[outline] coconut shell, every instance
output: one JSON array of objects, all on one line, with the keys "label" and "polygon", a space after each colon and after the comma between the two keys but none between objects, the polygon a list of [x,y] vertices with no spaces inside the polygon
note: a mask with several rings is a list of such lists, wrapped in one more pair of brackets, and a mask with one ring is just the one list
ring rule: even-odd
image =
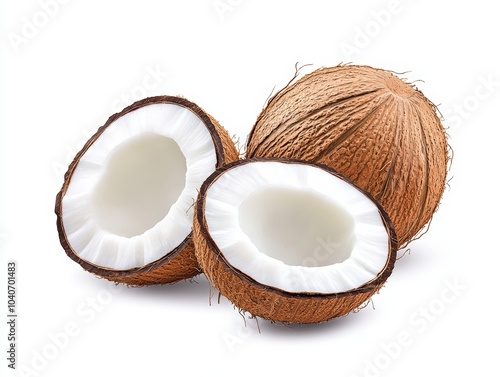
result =
[{"label": "coconut shell", "polygon": [[395,228],[400,248],[415,238],[432,217],[438,206],[445,187],[449,159],[446,133],[436,112],[436,108],[415,86],[404,81],[391,72],[366,66],[347,65],[316,70],[278,92],[268,103],[259,116],[248,137],[246,157],[274,157],[299,159],[328,165],[368,192],[385,208]]},{"label": "coconut shell", "polygon": [[77,253],[73,250],[66,236],[62,219],[62,200],[68,188],[73,174],[81,158],[89,148],[111,124],[124,115],[145,106],[153,104],[173,104],[188,108],[200,118],[211,134],[217,158],[215,169],[225,164],[239,159],[239,153],[227,131],[212,117],[195,104],[181,97],[165,96],[158,96],[144,99],[136,102],[110,117],[107,121],[87,142],[77,154],[65,173],[63,186],[56,197],[55,212],[57,217],[56,222],[60,242],[66,253],[71,259],[78,263],[86,270],[98,276],[114,282],[135,286],[173,283],[181,280],[190,278],[202,272],[195,256],[191,233],[173,250],[165,250],[165,256],[144,266],[125,270],[117,270],[95,265],[79,257]]},{"label": "coconut shell", "polygon": [[196,256],[205,274],[215,289],[227,298],[238,308],[259,317],[273,321],[288,323],[317,323],[327,321],[337,317],[346,315],[360,307],[374,294],[380,290],[392,272],[397,256],[397,246],[395,234],[391,221],[383,209],[368,193],[364,192],[377,206],[389,237],[389,245],[388,256],[385,266],[373,280],[355,289],[344,292],[328,294],[312,293],[292,293],[262,284],[246,274],[232,266],[227,260],[211,236],[207,224],[205,214],[206,194],[209,187],[225,172],[238,166],[255,161],[276,161],[291,163],[309,164],[321,168],[353,185],[350,181],[327,166],[289,159],[262,159],[254,158],[235,162],[218,169],[205,181],[200,190],[195,209],[195,215],[193,229],[193,239],[195,247]]}]

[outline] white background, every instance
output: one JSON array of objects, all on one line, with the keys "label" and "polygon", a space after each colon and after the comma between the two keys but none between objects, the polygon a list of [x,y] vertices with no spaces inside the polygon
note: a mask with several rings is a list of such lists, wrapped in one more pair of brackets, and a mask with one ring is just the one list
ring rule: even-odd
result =
[{"label": "white background", "polygon": [[[1,169],[0,235],[1,249],[1,375],[65,376],[144,375],[293,375],[354,376],[491,375],[497,370],[499,329],[496,284],[500,249],[497,244],[499,203],[497,189],[499,121],[497,114],[500,97],[499,15],[490,1],[439,1],[423,0],[331,1],[157,0],[123,1],[2,0],[1,5],[0,115]],[[405,73],[437,105],[443,114],[454,153],[449,185],[428,233],[410,245],[411,251],[399,260],[384,289],[359,313],[318,325],[285,327],[264,321],[245,320],[224,297],[218,305],[216,292],[210,303],[210,288],[204,277],[174,285],[134,289],[117,287],[86,272],[66,256],[58,241],[53,208],[66,166],[86,140],[113,113],[141,97],[163,94],[182,95],[203,107],[243,142],[271,91],[283,87],[294,74],[294,65],[312,64],[301,73],[343,62],[366,64]],[[6,269],[8,259],[18,261],[18,330],[17,367],[25,366],[25,374],[7,369]]]}]

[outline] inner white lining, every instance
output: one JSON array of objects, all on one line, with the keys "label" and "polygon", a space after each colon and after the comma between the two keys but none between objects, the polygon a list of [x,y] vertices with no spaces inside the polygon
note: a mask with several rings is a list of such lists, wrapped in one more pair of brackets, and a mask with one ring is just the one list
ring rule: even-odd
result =
[{"label": "inner white lining", "polygon": [[[338,293],[354,289],[374,279],[384,267],[389,256],[390,244],[389,237],[377,206],[361,192],[342,180],[315,166],[269,161],[260,161],[241,165],[227,171],[214,182],[207,191],[205,213],[208,228],[213,239],[229,263],[258,282],[290,292]],[[280,224],[274,223],[272,216],[276,215],[282,220],[287,217],[287,211],[301,210],[303,217],[297,212],[289,222],[298,221],[298,225],[293,223],[283,231],[279,229]],[[317,226],[325,219],[328,226],[319,225],[317,229],[302,229],[300,222],[306,218],[305,225]],[[283,194],[283,203],[274,202],[271,209],[266,201],[275,199]],[[287,199],[295,199],[286,211],[283,207]],[[312,210],[320,212],[320,218],[314,220]],[[344,245],[336,249],[334,239]],[[312,204],[310,209],[301,208],[308,202]],[[346,234],[340,237],[333,236],[345,230]],[[292,245],[293,241],[303,244]],[[281,238],[291,236],[292,240]],[[283,244],[290,246],[288,250]]]},{"label": "inner white lining", "polygon": [[[99,266],[121,270],[143,266],[161,258],[180,244],[192,230],[193,205],[199,188],[204,180],[215,170],[216,162],[215,150],[210,132],[196,114],[184,107],[173,104],[153,104],[142,107],[119,118],[109,126],[84,154],[74,172],[62,203],[62,215],[64,228],[71,247],[81,258]],[[148,183],[157,183],[149,201],[146,195],[137,197],[123,206],[125,219],[119,224],[109,224],[120,217],[117,208],[114,215],[101,213],[107,208],[95,209],[103,204],[112,205],[112,188],[120,189],[119,182],[144,189],[146,185],[139,183],[142,174]],[[145,146],[157,148],[156,152],[152,148],[144,157],[143,163],[152,163],[156,156],[163,160],[153,162],[157,165],[145,170],[139,166],[129,168],[127,176],[127,160],[137,156]],[[173,175],[154,177],[154,172],[158,172],[171,165]],[[123,195],[122,205],[130,198],[128,190],[135,191],[125,186],[116,196]],[[153,203],[165,188],[165,200],[155,208]],[[144,217],[132,215],[143,205],[148,206],[148,210],[141,210]],[[111,177],[112,182],[106,182],[106,175],[113,171],[118,177]],[[110,164],[117,164],[114,169],[108,169]],[[165,161],[165,157],[171,157],[174,161]],[[114,162],[114,156],[121,160]],[[172,178],[173,185],[168,181]]]}]

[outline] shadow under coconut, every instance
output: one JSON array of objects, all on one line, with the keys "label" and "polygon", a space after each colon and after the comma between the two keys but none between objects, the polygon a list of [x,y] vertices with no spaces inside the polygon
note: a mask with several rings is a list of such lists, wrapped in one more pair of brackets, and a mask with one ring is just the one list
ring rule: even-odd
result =
[{"label": "shadow under coconut", "polygon": [[185,304],[205,303],[208,307],[210,292],[210,287],[204,275],[200,274],[190,279],[168,284],[144,286],[140,287],[134,286],[128,286],[122,283],[115,283],[103,278],[96,276],[88,275],[81,277],[83,285],[87,286],[91,292],[95,292],[96,295],[103,291],[107,291],[113,295],[125,296],[133,306],[138,301],[158,302],[173,301]]},{"label": "shadow under coconut", "polygon": [[[258,327],[260,330],[261,334],[270,334],[273,336],[289,337],[290,336],[296,337],[297,335],[302,336],[311,336],[329,334],[340,331],[342,332],[347,331],[352,327],[360,325],[364,318],[368,318],[361,312],[374,310],[370,302],[369,302],[360,311],[352,312],[345,316],[332,319],[328,321],[314,324],[293,324],[274,322],[258,318]],[[255,319],[250,319],[246,318],[246,321],[255,321]]]},{"label": "shadow under coconut", "polygon": [[[93,286],[96,292],[103,290],[108,290],[127,297],[133,302],[140,300],[155,302],[159,301],[174,301],[202,305],[207,307],[214,306],[226,306],[233,305],[225,296],[219,295],[219,291],[214,289],[203,273],[190,279],[170,284],[145,286],[141,287],[128,286],[111,282],[103,278],[87,276],[84,284]],[[304,324],[273,322],[259,317],[255,318],[248,312],[237,313],[239,309],[233,306],[233,318],[237,326],[249,328],[260,334],[280,337],[313,336],[322,336],[336,332],[348,331],[353,326],[359,326],[362,321],[366,320],[374,309],[369,300],[362,308],[345,316],[336,318],[328,321],[315,324]]]},{"label": "shadow under coconut", "polygon": [[218,304],[218,291],[215,292],[211,301],[213,306],[222,305],[226,306],[229,305],[233,306],[233,312],[230,318],[230,323],[221,324],[221,326],[231,328],[238,328],[244,332],[265,336],[272,336],[273,338],[296,339],[297,337],[324,336],[330,336],[334,333],[338,335],[341,333],[351,331],[355,327],[359,327],[364,321],[369,320],[374,308],[371,301],[366,302],[363,307],[347,315],[322,322],[309,324],[276,322],[253,316],[248,312],[241,311],[222,295]]},{"label": "shadow under coconut", "polygon": [[[397,258],[394,269],[393,274],[401,273],[404,269],[408,273],[412,271],[423,271],[436,263],[435,255],[439,255],[439,251],[432,244],[427,242],[424,240],[416,240],[398,251]],[[390,282],[391,278],[390,276],[387,282]]]},{"label": "shadow under coconut", "polygon": [[176,300],[187,301],[193,303],[200,302],[200,300],[208,303],[209,293],[210,287],[205,277],[202,274],[187,280],[182,280],[178,282],[169,284],[144,286],[142,287],[125,287],[124,293],[129,295],[133,299],[138,298],[156,300],[160,299],[165,300]]}]

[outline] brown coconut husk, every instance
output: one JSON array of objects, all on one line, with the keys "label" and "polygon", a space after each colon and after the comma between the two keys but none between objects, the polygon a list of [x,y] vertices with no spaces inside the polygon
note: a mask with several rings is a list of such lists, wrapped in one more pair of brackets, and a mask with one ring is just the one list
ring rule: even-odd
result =
[{"label": "brown coconut husk", "polygon": [[271,98],[259,116],[248,137],[246,157],[271,157],[299,159],[328,165],[371,194],[386,210],[394,225],[398,239],[398,246],[402,247],[412,240],[429,222],[437,209],[445,188],[449,157],[446,133],[436,112],[436,107],[413,85],[402,80],[392,72],[365,66],[346,65],[319,69],[288,85]]}]

